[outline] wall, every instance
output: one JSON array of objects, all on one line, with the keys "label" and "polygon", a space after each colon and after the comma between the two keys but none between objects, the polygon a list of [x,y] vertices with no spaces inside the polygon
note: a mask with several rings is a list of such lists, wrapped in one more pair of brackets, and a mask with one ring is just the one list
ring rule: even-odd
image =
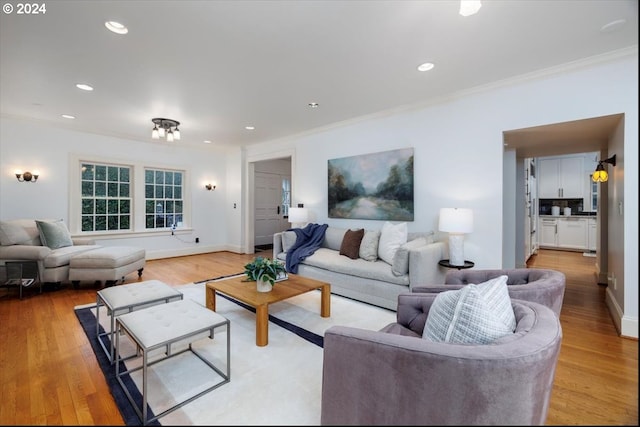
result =
[{"label": "wall", "polygon": [[[89,157],[124,162],[142,162],[146,165],[183,169],[187,171],[185,192],[191,194],[192,202],[190,209],[191,220],[186,230],[178,230],[173,237],[169,231],[128,233],[115,238],[98,235],[93,236],[98,243],[105,245],[132,245],[144,247],[147,251],[147,259],[206,252],[225,249],[236,240],[236,248],[240,246],[240,222],[235,228],[236,236],[227,232],[230,214],[219,208],[225,201],[228,193],[227,182],[237,182],[236,194],[240,193],[240,180],[228,180],[226,155],[225,151],[186,149],[178,144],[133,142],[120,139],[48,127],[38,123],[3,117],[0,121],[0,219],[31,218],[63,218],[72,230],[77,226],[69,221],[73,215],[69,212],[70,175],[75,169],[74,159],[78,157]],[[23,183],[16,181],[14,170],[39,170],[40,177],[37,183]],[[207,182],[214,182],[217,186],[216,191],[206,191],[203,186]],[[240,151],[236,150],[236,162],[241,162]],[[137,222],[139,228],[143,227],[141,216]],[[195,244],[195,237],[199,237],[201,243]]]},{"label": "wall", "polygon": [[[327,163],[330,159],[408,147],[415,148],[415,220],[409,224],[410,231],[437,230],[438,215],[440,207],[468,207],[474,210],[474,232],[465,236],[465,258],[475,261],[477,268],[507,268],[515,266],[516,243],[515,194],[510,183],[516,181],[516,156],[504,154],[502,131],[622,113],[626,116],[624,131],[616,151],[624,151],[631,168],[616,167],[616,175],[625,171],[624,183],[618,183],[626,198],[624,225],[615,220],[608,227],[619,227],[625,238],[614,242],[609,241],[609,251],[624,260],[621,266],[614,267],[617,277],[623,276],[626,283],[638,283],[638,265],[628,261],[630,256],[637,256],[638,237],[637,228],[638,183],[637,128],[638,107],[637,48],[630,54],[584,65],[578,68],[561,68],[534,76],[524,76],[520,81],[485,88],[432,105],[428,105],[341,124],[310,134],[265,143],[247,148],[247,155],[267,158],[271,149],[275,155],[287,147],[294,151],[293,181],[296,187],[296,195],[312,212],[315,222],[344,227],[381,228],[381,221],[331,219],[327,217]],[[637,337],[638,287],[631,285],[625,288],[624,300],[620,295],[610,295],[621,309],[616,315],[624,316],[627,325],[622,334]],[[447,239],[442,233],[437,233],[440,239]]]}]

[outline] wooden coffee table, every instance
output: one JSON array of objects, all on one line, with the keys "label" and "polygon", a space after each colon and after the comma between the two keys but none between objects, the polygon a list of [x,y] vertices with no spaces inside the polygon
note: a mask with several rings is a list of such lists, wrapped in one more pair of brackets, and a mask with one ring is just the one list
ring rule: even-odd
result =
[{"label": "wooden coffee table", "polygon": [[246,281],[246,275],[216,282],[207,282],[206,287],[206,307],[216,312],[216,291],[240,301],[256,309],[256,346],[264,346],[268,345],[268,323],[269,317],[268,306],[273,303],[285,300],[292,297],[318,289],[321,290],[321,302],[320,313],[321,317],[330,317],[330,284],[313,279],[292,274],[288,274],[288,279],[276,283],[271,292],[257,292],[255,281]]}]

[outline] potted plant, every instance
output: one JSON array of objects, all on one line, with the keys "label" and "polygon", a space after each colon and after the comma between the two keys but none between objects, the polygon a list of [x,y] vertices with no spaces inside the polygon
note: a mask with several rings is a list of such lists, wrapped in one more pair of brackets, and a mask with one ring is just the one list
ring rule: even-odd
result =
[{"label": "potted plant", "polygon": [[246,275],[249,281],[257,281],[257,290],[260,292],[266,292],[270,291],[276,280],[282,277],[286,274],[285,264],[277,260],[261,257],[256,257],[252,262],[248,263],[244,266]]}]

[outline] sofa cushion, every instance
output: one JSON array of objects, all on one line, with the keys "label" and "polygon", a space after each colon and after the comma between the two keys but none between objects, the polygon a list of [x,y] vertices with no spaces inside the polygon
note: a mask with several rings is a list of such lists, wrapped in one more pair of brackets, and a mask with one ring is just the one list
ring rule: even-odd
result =
[{"label": "sofa cushion", "polygon": [[410,250],[418,248],[427,244],[427,239],[424,237],[419,237],[419,238],[409,241],[399,247],[394,256],[392,267],[392,273],[397,276],[403,275],[408,273],[409,269],[409,252]]},{"label": "sofa cushion", "polygon": [[43,262],[44,268],[54,268],[69,265],[72,257],[81,253],[100,248],[100,245],[81,245],[79,246],[69,246],[60,248],[53,250],[44,258]]},{"label": "sofa cushion", "polygon": [[282,234],[282,243],[283,251],[286,252],[296,243],[297,236],[295,232],[293,231],[284,231]]},{"label": "sofa cushion", "polygon": [[397,285],[409,286],[409,275],[395,276],[391,271],[391,266],[385,262],[381,260],[373,262],[366,261],[360,258],[353,260],[340,255],[338,251],[325,248],[320,248],[315,253],[304,260],[302,264],[311,266],[338,273],[386,282]]},{"label": "sofa cushion", "polygon": [[365,232],[359,248],[359,257],[365,260],[370,261],[376,261],[378,258],[378,247],[380,235],[380,230],[365,230]]},{"label": "sofa cushion", "polygon": [[382,227],[381,232],[378,249],[378,257],[384,261],[391,265],[396,251],[403,244],[407,242],[407,224],[406,222],[395,225],[387,221]]},{"label": "sofa cushion", "polygon": [[37,226],[34,220],[30,219],[15,219],[17,220],[0,221],[0,244],[4,246],[13,245],[19,245],[40,246],[41,242]]},{"label": "sofa cushion", "polygon": [[322,245],[322,247],[339,251],[343,240],[344,235],[348,229],[343,228],[333,227],[327,227]]},{"label": "sofa cushion", "polygon": [[340,255],[344,255],[352,259],[356,259],[359,257],[359,253],[360,245],[364,235],[364,229],[359,229],[357,230],[348,230],[345,232],[339,253]]},{"label": "sofa cushion", "polygon": [[478,285],[470,284],[458,290],[439,293],[436,297],[428,313],[423,333],[423,338],[438,342],[470,344],[486,344],[513,333],[515,329],[516,321],[507,288],[507,276],[501,276]]},{"label": "sofa cushion", "polygon": [[62,220],[54,221],[47,221],[35,220],[40,234],[40,239],[43,245],[53,249],[57,249],[62,247],[73,246],[73,242],[66,226]]}]

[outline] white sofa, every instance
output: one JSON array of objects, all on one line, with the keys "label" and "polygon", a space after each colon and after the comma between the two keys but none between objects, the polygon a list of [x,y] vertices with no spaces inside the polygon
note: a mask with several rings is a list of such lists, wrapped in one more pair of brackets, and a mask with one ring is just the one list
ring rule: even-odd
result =
[{"label": "white sofa", "polygon": [[[408,233],[408,242],[421,238],[419,247],[412,243],[404,254],[408,256],[408,271],[403,274],[394,273],[392,265],[378,258],[371,262],[361,258],[353,259],[340,254],[341,244],[347,229],[329,226],[326,230],[324,239],[320,248],[298,265],[298,274],[330,283],[332,293],[393,310],[397,309],[397,298],[399,294],[411,291],[413,286],[443,283],[446,272],[444,268],[438,265],[438,261],[446,257],[446,243],[433,241],[433,232],[419,233]],[[273,257],[286,262],[287,251],[296,242],[296,234],[292,231],[284,231],[273,235]],[[367,234],[375,230],[365,230]]]},{"label": "white sofa", "polygon": [[74,255],[100,247],[91,239],[72,239],[74,245],[53,249],[43,245],[40,236],[35,220],[31,219],[18,219],[6,221],[0,221],[0,264],[10,261],[37,261],[40,282],[58,284],[68,280],[69,261]]}]

